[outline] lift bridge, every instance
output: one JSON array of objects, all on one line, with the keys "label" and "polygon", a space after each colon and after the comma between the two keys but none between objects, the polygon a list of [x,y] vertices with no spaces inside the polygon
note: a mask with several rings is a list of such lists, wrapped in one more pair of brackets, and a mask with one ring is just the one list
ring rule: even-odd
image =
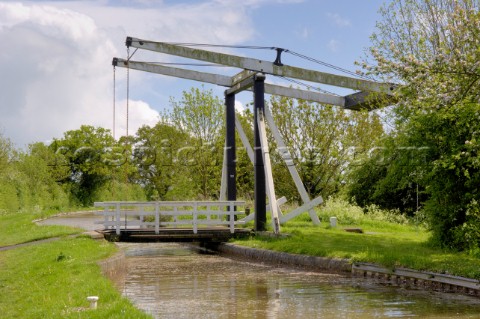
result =
[{"label": "lift bridge", "polygon": [[[245,234],[245,230],[235,226],[254,220],[254,231],[266,231],[267,211],[271,212],[272,229],[275,234],[280,233],[280,225],[307,211],[314,225],[321,224],[314,208],[323,202],[322,197],[310,198],[295,167],[292,157],[286,146],[269,110],[265,105],[264,94],[271,94],[342,107],[351,110],[371,110],[393,104],[395,85],[386,83],[311,70],[283,64],[280,58],[285,49],[276,48],[276,57],[274,62],[210,51],[183,45],[126,37],[126,48],[135,48],[135,52],[126,59],[113,58],[112,66],[153,73],[218,85],[225,87],[226,134],[220,196],[220,202],[100,202],[94,204],[103,208],[105,233],[124,238],[149,238],[181,240],[215,238],[221,241],[232,236],[240,236]],[[277,199],[275,194],[266,129],[268,125],[300,196],[303,204],[287,214],[282,214],[281,205],[287,201],[284,197]],[[237,132],[254,167],[255,185],[254,213],[246,215],[240,208],[245,206],[245,202],[237,201],[236,180],[236,147],[235,136]],[[132,60],[133,54],[140,49],[181,57],[239,69],[238,73],[231,76],[197,71],[153,63]],[[245,90],[253,91],[254,101],[254,146],[250,145],[243,128],[235,115],[235,94]],[[342,88],[352,89],[355,93],[342,96],[265,83],[267,75],[290,78]]]}]

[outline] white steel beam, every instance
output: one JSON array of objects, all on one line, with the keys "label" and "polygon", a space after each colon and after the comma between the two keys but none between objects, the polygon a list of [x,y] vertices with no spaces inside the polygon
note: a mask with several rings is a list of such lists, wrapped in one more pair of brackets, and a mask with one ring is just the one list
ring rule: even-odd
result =
[{"label": "white steel beam", "polygon": [[295,88],[287,87],[265,83],[265,93],[276,95],[284,96],[302,100],[316,102],[322,104],[334,105],[344,107],[345,105],[345,98],[341,96],[310,91],[303,90]]},{"label": "white steel beam", "polygon": [[277,203],[274,186],[270,157],[265,124],[263,112],[258,108],[257,115],[258,122],[257,124],[259,132],[262,151],[264,163],[265,177],[267,187],[266,188],[271,210],[273,230],[275,234],[280,234],[280,222],[276,203]]},{"label": "white steel beam", "polygon": [[322,72],[285,65],[280,66],[270,62],[257,59],[243,57],[193,48],[177,45],[140,39],[131,37],[127,37],[126,44],[132,47],[198,60],[229,66],[235,67],[247,70],[292,78],[339,87],[349,88],[354,90],[378,92],[391,94],[394,88],[392,84],[381,83]]},{"label": "white steel beam", "polygon": [[[285,204],[287,201],[286,196],[285,198],[284,196],[278,199],[277,200],[277,206],[279,210],[280,221],[282,219],[284,215],[281,213],[280,206],[281,205]],[[245,217],[240,220],[241,221],[246,223],[247,222],[254,220],[255,216],[255,214],[254,212]],[[266,209],[268,211],[270,211],[270,204],[267,204]]]},{"label": "white steel beam", "polygon": [[216,74],[196,71],[166,66],[158,64],[143,62],[133,61],[129,61],[119,58],[114,58],[113,64],[116,66],[121,67],[142,71],[159,74],[180,78],[188,79],[208,83],[215,84],[220,86],[231,87],[231,77],[223,75]]},{"label": "white steel beam", "polygon": [[[251,86],[253,85],[253,81],[251,77],[252,73],[243,71],[232,77],[211,73],[195,71],[145,62],[129,61],[119,58],[114,58],[114,65],[120,67],[128,68],[136,70],[176,77],[214,84],[221,86],[232,87],[225,92],[228,93],[235,93],[244,90],[251,90]],[[344,97],[328,94],[303,90],[265,83],[265,93],[274,95],[278,95],[288,97],[320,103],[345,107],[346,102]],[[350,100],[350,109],[354,107],[356,101],[361,100]],[[249,75],[239,80],[239,74],[244,74]]]},{"label": "white steel beam", "polygon": [[224,152],[223,163],[222,167],[221,184],[220,192],[219,197],[220,201],[224,201],[227,200],[227,153],[227,149],[226,144],[225,142]]},{"label": "white steel beam", "polygon": [[254,163],[254,154],[253,149],[250,144],[243,128],[237,116],[235,118],[235,126],[239,135],[240,138],[245,148],[246,148],[247,154],[252,164]]},{"label": "white steel beam", "polygon": [[320,204],[323,203],[323,199],[320,197],[318,197],[301,206],[287,214],[283,215],[280,220],[282,224],[295,217],[306,211],[311,209]]},{"label": "white steel beam", "polygon": [[[287,167],[290,173],[302,200],[306,204],[310,202],[310,198],[303,184],[296,168],[295,167],[292,157],[289,151],[282,138],[278,128],[275,123],[272,115],[268,107],[265,107],[265,115],[267,122],[274,137],[277,143],[278,148],[279,152]],[[316,213],[312,207],[309,211],[310,218],[315,225],[319,225],[320,221]]]},{"label": "white steel beam", "polygon": [[[253,149],[250,144],[241,124],[237,116],[235,119],[235,126],[243,145],[246,148],[247,154],[252,164],[254,163],[254,154]],[[282,197],[276,201],[277,203],[277,210],[279,217],[283,216],[280,205],[284,205],[287,201],[285,197]],[[252,217],[248,217],[243,220],[248,221],[253,220],[254,216],[253,212]],[[269,195],[269,184],[267,182],[266,186],[267,192]],[[271,211],[270,204],[268,204],[266,209],[267,211]],[[270,198],[269,196],[269,200],[270,202]]]}]

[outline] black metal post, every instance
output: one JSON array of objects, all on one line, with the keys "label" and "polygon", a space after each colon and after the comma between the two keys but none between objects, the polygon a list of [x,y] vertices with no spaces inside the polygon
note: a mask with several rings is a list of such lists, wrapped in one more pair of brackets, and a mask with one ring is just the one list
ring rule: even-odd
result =
[{"label": "black metal post", "polygon": [[264,88],[265,74],[255,74],[254,89],[254,165],[255,187],[255,231],[266,231],[266,186],[264,164],[259,132],[258,125],[258,112],[264,113],[264,95],[265,91]]},{"label": "black metal post", "polygon": [[227,200],[231,201],[236,199],[237,194],[236,185],[236,154],[235,131],[235,94],[226,94],[225,98],[226,112],[226,141],[227,163]]}]

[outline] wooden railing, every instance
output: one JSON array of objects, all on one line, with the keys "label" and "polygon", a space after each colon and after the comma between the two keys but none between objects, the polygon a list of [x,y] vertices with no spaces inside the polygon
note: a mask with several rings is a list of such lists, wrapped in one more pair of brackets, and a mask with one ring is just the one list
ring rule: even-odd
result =
[{"label": "wooden railing", "polygon": [[214,226],[225,225],[229,227],[231,233],[235,232],[235,225],[245,223],[242,221],[237,221],[236,215],[244,214],[245,201],[182,201],[129,202],[123,201],[112,201],[110,202],[95,202],[94,207],[103,207],[103,211],[98,214],[103,215],[103,220],[96,223],[104,225],[105,229],[112,228],[116,230],[116,234],[119,236],[122,230],[154,228],[155,234],[159,234],[161,227],[171,226],[176,227],[192,227],[193,233],[197,234],[199,226]]}]

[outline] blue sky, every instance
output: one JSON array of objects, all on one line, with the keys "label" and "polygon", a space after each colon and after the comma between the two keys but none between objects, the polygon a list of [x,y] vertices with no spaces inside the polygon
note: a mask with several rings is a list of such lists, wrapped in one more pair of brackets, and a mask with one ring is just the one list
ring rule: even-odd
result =
[{"label": "blue sky", "polygon": [[[0,62],[0,72],[4,75],[0,80],[0,133],[9,138],[19,147],[38,141],[46,142],[68,130],[77,129],[82,123],[112,128],[113,72],[110,64],[113,56],[126,57],[124,42],[126,35],[157,41],[269,46],[282,47],[352,71],[357,70],[354,61],[361,58],[378,19],[378,10],[384,1],[377,0],[360,1],[354,0],[203,0],[155,1],[149,0],[127,1],[0,1],[0,39],[3,43]],[[135,71],[130,71],[130,134],[142,125],[154,125],[160,112],[169,107],[170,96],[179,100],[183,91],[199,83]],[[125,133],[126,71],[117,67],[117,119],[116,125],[117,136]],[[275,51],[227,49],[228,53],[274,61]],[[283,53],[282,63],[334,73],[337,72]],[[170,62],[176,60],[172,57],[138,51],[133,60]],[[251,101],[251,93],[243,93],[238,96],[239,108]],[[224,88],[204,85],[222,97]]]}]

